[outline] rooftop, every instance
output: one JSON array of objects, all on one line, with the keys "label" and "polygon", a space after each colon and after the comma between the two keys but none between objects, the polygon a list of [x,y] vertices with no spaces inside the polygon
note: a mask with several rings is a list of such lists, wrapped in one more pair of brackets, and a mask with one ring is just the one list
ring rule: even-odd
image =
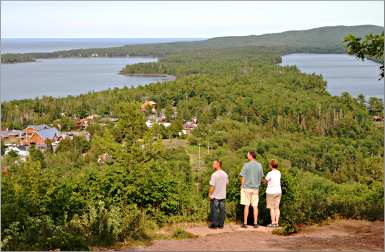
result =
[{"label": "rooftop", "polygon": [[45,129],[39,130],[39,135],[43,137],[43,138],[47,138],[51,139],[55,137],[56,134],[58,136],[60,132],[55,128],[49,128]]},{"label": "rooftop", "polygon": [[3,130],[1,131],[0,132],[0,138],[2,138],[10,136],[16,136],[24,133],[24,131],[22,130]]},{"label": "rooftop", "polygon": [[51,128],[47,125],[45,124],[41,124],[39,125],[28,125],[27,128],[32,128],[38,131],[45,129]]}]

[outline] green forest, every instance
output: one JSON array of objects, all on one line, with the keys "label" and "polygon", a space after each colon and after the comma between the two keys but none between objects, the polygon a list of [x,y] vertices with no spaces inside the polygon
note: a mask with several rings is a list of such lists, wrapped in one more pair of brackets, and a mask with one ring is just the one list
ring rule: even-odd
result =
[{"label": "green forest", "polygon": [[[373,115],[383,115],[383,102],[379,99],[360,96],[354,97],[347,93],[340,96],[331,96],[326,90],[326,81],[319,75],[301,73],[295,66],[283,67],[278,65],[282,55],[292,52],[335,52],[344,48],[342,38],[348,34],[363,36],[368,27],[335,27],[312,31],[303,31],[299,34],[309,39],[299,44],[287,34],[288,43],[279,35],[267,35],[236,38],[217,38],[201,42],[185,42],[125,47],[123,54],[159,56],[159,62],[128,65],[121,70],[121,74],[172,74],[177,80],[131,88],[118,88],[61,98],[46,97],[5,102],[1,104],[3,128],[23,129],[29,124],[59,124],[62,130],[74,130],[73,119],[95,114],[105,117],[119,118],[117,122],[95,123],[86,128],[92,135],[90,142],[81,136],[62,141],[55,152],[32,149],[27,161],[23,162],[11,154],[4,156],[2,164],[9,166],[9,174],[1,179],[1,245],[3,250],[86,250],[97,245],[104,246],[126,241],[147,242],[155,237],[155,230],[167,224],[181,222],[204,222],[209,218],[207,193],[212,161],[217,158],[223,161],[223,168],[229,175],[228,197],[226,204],[226,221],[240,221],[242,208],[239,203],[239,173],[249,150],[255,150],[266,174],[268,160],[275,157],[279,162],[282,175],[281,225],[283,234],[295,233],[300,225],[318,223],[331,218],[348,218],[374,220],[383,219],[384,203],[383,175],[384,133],[383,124],[372,121]],[[152,99],[171,121],[171,127],[160,126],[146,127],[145,114],[139,110],[144,97]],[[269,224],[269,212],[265,207],[265,187],[261,186],[259,207],[261,225]],[[178,136],[184,120],[190,120],[195,115],[199,125],[190,135]],[[71,55],[96,51],[116,55],[121,48],[66,51]],[[313,42],[324,32],[332,35],[329,42]],[[103,164],[97,163],[98,156],[107,152],[111,158]],[[198,147],[202,153],[203,164],[196,167]],[[56,57],[65,52],[56,52],[44,57]],[[174,105],[177,112],[176,116],[171,116]],[[261,39],[268,42],[254,44]]]},{"label": "green forest", "polygon": [[82,49],[66,50],[44,53],[3,54],[1,58],[1,63],[12,63],[28,61],[32,61],[38,58],[78,57],[90,57],[97,53],[99,57],[138,56],[150,56],[161,57],[173,55],[180,53],[184,54],[187,51],[191,52],[196,50],[203,49],[235,48],[246,47],[256,47],[260,46],[280,48],[286,53],[304,52],[313,53],[343,53],[346,51],[342,42],[345,35],[352,34],[358,37],[362,37],[369,33],[378,34],[383,32],[384,28],[380,26],[370,25],[360,25],[356,26],[333,26],[316,28],[307,30],[289,31],[285,32],[259,35],[224,37],[218,37],[200,41],[184,42],[176,42],[155,44],[135,45],[131,45],[107,48],[96,48]]}]

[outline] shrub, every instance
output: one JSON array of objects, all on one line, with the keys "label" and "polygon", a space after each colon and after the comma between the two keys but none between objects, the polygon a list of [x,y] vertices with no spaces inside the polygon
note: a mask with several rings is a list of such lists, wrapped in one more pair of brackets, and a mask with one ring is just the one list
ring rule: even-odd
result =
[{"label": "shrub", "polygon": [[145,227],[151,224],[141,212],[134,206],[113,206],[109,209],[107,209],[102,201],[100,201],[95,204],[89,204],[87,212],[80,216],[75,216],[68,225],[74,231],[84,236],[91,244],[103,244],[105,245],[123,241],[128,238],[136,240],[149,240],[150,238]]},{"label": "shrub", "polygon": [[4,230],[4,234],[2,240],[2,250],[52,250],[56,249],[67,250],[89,250],[86,242],[81,235],[75,234],[67,231],[61,226],[56,226],[49,216],[43,216],[39,217],[28,217],[23,225],[19,222],[12,223],[8,228]]}]

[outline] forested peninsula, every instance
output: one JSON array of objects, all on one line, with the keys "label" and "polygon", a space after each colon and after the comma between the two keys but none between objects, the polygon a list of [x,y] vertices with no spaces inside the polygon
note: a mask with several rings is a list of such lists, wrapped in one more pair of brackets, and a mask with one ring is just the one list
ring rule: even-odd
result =
[{"label": "forested peninsula", "polygon": [[[169,223],[206,221],[208,217],[207,188],[212,169],[209,164],[216,158],[223,161],[223,168],[229,175],[226,220],[231,221],[240,220],[242,211],[239,201],[239,175],[247,151],[255,150],[266,174],[268,159],[277,158],[282,177],[281,227],[277,232],[284,234],[295,233],[302,224],[318,223],[329,218],[348,218],[374,220],[383,219],[384,204],[383,177],[384,130],[382,122],[373,122],[373,116],[383,116],[382,102],[375,100],[369,103],[361,96],[357,98],[345,93],[340,96],[331,96],[326,90],[326,82],[320,75],[302,73],[295,67],[278,66],[282,55],[295,52],[344,53],[343,39],[348,33],[361,37],[369,33],[381,33],[384,27],[372,26],[337,26],[256,36],[216,38],[203,41],[128,46],[112,48],[72,50],[49,53],[22,54],[33,58],[70,57],[87,57],[95,53],[109,57],[142,55],[159,57],[159,62],[130,65],[121,70],[122,74],[165,74],[177,76],[176,80],[131,88],[118,88],[61,98],[46,97],[5,102],[1,104],[2,128],[23,130],[30,124],[45,124],[54,126],[63,131],[77,131],[74,121],[90,117],[95,118],[85,130],[90,134],[90,140],[81,135],[62,140],[55,150],[48,148],[44,152],[33,148],[25,162],[13,154],[3,156],[2,165],[7,165],[7,174],[2,177],[2,202],[1,206],[2,250],[85,250],[97,245],[144,242],[157,238],[156,230]],[[260,190],[260,225],[266,225],[270,219],[265,202],[265,185]],[[162,112],[170,126],[156,125],[146,128],[146,119]],[[180,134],[185,123],[194,120],[197,126],[188,134]],[[157,108],[147,109],[142,103],[152,101]],[[7,55],[2,55],[2,62],[7,60]]]},{"label": "forested peninsula", "polygon": [[12,54],[2,54],[1,62],[6,63],[25,62],[27,59],[31,61],[38,58],[82,57],[90,57],[94,56],[103,57],[149,56],[159,57],[163,57],[167,55],[173,55],[187,51],[205,49],[233,48],[242,47],[257,47],[262,46],[278,48],[287,53],[293,53],[297,52],[308,53],[345,53],[345,49],[342,43],[344,36],[350,34],[354,34],[355,36],[362,37],[370,33],[377,34],[383,32],[383,27],[372,25],[362,25],[358,26],[335,26],[315,28],[309,30],[289,31],[285,32],[260,35],[240,36],[211,38],[206,40],[189,42],[179,42],[141,45],[130,45],[118,47],[104,48],[98,48],[67,50],[52,52]]}]

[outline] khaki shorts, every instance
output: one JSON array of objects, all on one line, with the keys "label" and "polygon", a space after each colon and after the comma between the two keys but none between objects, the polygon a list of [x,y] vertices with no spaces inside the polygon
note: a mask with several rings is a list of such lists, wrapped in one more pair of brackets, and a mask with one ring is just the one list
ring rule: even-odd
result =
[{"label": "khaki shorts", "polygon": [[278,209],[280,204],[281,196],[281,194],[266,194],[266,208],[271,209]]},{"label": "khaki shorts", "polygon": [[259,190],[257,189],[241,188],[241,196],[240,203],[241,205],[257,207],[258,206],[259,198]]}]

